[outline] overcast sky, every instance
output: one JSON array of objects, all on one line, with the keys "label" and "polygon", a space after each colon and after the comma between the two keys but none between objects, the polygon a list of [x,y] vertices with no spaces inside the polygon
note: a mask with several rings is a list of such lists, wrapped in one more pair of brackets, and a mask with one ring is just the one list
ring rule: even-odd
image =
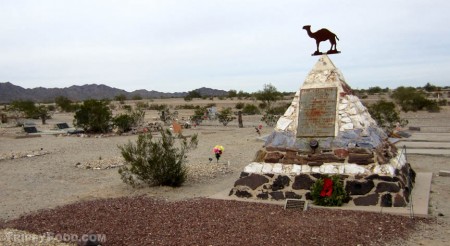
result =
[{"label": "overcast sky", "polygon": [[[0,82],[9,82],[26,88],[43,87],[64,87],[87,84],[104,84],[129,91],[143,89],[167,92],[187,91],[202,87],[228,90],[232,89],[250,92],[262,89],[264,84],[271,83],[280,91],[294,91],[299,88],[319,57],[310,55],[315,51],[315,41],[308,37],[302,26],[309,24],[313,32],[326,27],[340,37],[336,47],[343,53],[329,56],[344,75],[348,84],[353,88],[358,89],[376,86],[395,88],[399,86],[423,86],[428,82],[440,86],[450,86],[450,1],[446,0],[326,1],[296,0],[250,0],[129,0],[125,1],[105,0],[0,0]],[[329,42],[322,42],[320,48],[325,51],[330,48]]]}]

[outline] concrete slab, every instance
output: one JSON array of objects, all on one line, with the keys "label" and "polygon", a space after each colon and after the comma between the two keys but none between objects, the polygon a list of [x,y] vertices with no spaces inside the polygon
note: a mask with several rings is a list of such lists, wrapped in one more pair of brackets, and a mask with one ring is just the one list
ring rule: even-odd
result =
[{"label": "concrete slab", "polygon": [[407,148],[407,154],[411,154],[428,155],[432,155],[449,156],[450,154],[450,149],[411,149]]},{"label": "concrete slab", "polygon": [[450,149],[450,142],[405,142],[401,141],[395,144],[398,146],[405,146],[409,149]]},{"label": "concrete slab", "polygon": [[[347,204],[341,207],[324,207],[312,205],[311,203],[307,203],[309,207],[314,207],[330,209],[339,209],[359,211],[375,212],[402,215],[407,216],[424,217],[428,217],[428,209],[431,186],[432,173],[417,173],[415,185],[412,194],[412,206],[404,207],[389,207],[367,206],[359,206],[351,205]],[[228,196],[231,188],[215,194],[209,197],[213,199],[234,200],[246,202],[251,202],[273,204],[284,206],[285,202],[284,200],[280,201],[272,201],[257,199],[248,199]]]}]

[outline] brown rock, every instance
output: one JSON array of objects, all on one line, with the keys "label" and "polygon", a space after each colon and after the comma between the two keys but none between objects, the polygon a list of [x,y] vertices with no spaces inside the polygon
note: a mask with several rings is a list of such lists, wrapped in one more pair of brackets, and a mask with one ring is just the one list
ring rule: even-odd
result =
[{"label": "brown rock", "polygon": [[277,163],[285,156],[282,153],[278,152],[269,152],[264,159],[264,162],[269,163]]},{"label": "brown rock", "polygon": [[301,174],[296,176],[294,181],[292,185],[292,189],[297,190],[303,189],[306,190],[310,190],[310,188],[315,182],[309,175],[305,174]]},{"label": "brown rock", "polygon": [[394,197],[393,206],[396,207],[405,207],[407,204],[403,196],[399,194],[396,194]]},{"label": "brown rock", "polygon": [[338,158],[344,158],[344,159],[348,156],[349,152],[348,150],[344,149],[336,149],[335,148],[334,153]]},{"label": "brown rock", "polygon": [[378,203],[379,198],[379,194],[375,193],[366,196],[354,198],[353,201],[356,206],[364,206],[377,205]]},{"label": "brown rock", "polygon": [[353,153],[349,153],[348,163],[353,163],[361,165],[366,165],[372,163],[374,163],[373,156],[373,154],[365,154]]},{"label": "brown rock", "polygon": [[235,182],[234,187],[239,186],[246,186],[254,190],[260,186],[268,182],[270,180],[262,175],[256,174],[252,174],[249,176],[247,176],[239,179]]},{"label": "brown rock", "polygon": [[266,150],[269,151],[273,151],[271,152],[275,151],[279,151],[284,152],[286,151],[286,148],[282,147],[266,146]]},{"label": "brown rock", "polygon": [[384,192],[388,192],[395,193],[400,191],[400,190],[399,186],[395,183],[387,182],[381,182],[377,184],[375,192],[380,193]]},{"label": "brown rock", "polygon": [[392,195],[389,193],[382,195],[381,200],[380,206],[383,207],[392,207],[393,203],[392,205]]}]

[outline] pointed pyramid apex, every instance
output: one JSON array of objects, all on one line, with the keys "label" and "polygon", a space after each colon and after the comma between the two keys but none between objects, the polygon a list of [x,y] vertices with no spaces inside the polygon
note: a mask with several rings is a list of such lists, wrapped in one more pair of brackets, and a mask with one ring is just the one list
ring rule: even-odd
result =
[{"label": "pointed pyramid apex", "polygon": [[322,55],[319,59],[315,65],[312,70],[317,70],[321,71],[326,70],[332,70],[337,69],[336,67],[327,55]]}]

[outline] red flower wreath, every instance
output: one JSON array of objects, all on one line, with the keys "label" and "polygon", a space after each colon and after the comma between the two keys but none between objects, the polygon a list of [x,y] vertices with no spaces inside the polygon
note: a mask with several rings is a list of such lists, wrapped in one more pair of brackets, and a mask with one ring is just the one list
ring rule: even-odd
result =
[{"label": "red flower wreath", "polygon": [[323,187],[320,193],[320,196],[323,197],[330,197],[332,195],[333,189],[333,182],[332,180],[328,178],[324,178],[324,182]]}]

